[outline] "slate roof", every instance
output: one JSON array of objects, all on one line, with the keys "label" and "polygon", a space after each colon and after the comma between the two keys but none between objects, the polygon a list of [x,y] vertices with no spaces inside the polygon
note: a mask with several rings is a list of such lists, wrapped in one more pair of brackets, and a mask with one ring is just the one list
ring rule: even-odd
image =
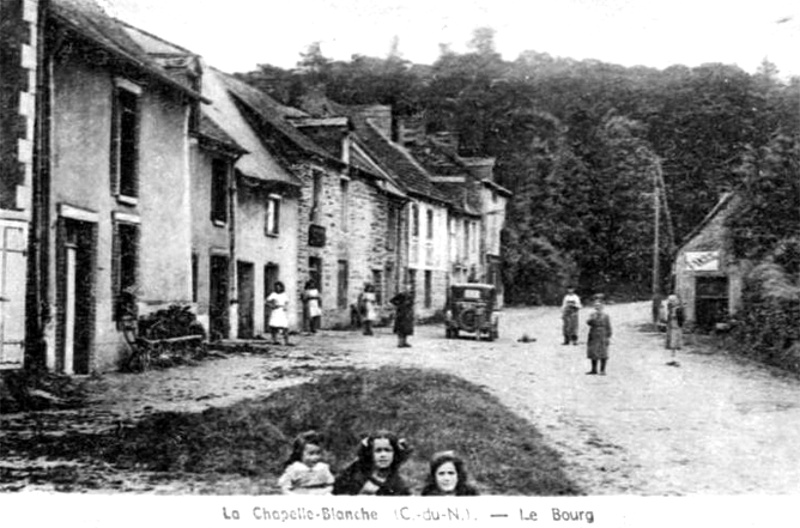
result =
[{"label": "slate roof", "polygon": [[202,92],[214,102],[202,108],[203,115],[248,152],[237,160],[235,165],[236,169],[246,176],[264,181],[276,181],[295,186],[301,186],[302,182],[294,175],[285,169],[270,153],[260,138],[241,113],[236,103],[228,90],[226,79],[227,75],[212,68],[205,68],[202,78]]},{"label": "slate roof", "polygon": [[679,245],[677,251],[679,253],[690,247],[694,250],[711,250],[718,249],[722,246],[723,242],[721,233],[724,228],[724,224],[727,218],[735,212],[741,202],[741,198],[738,191],[725,193],[718,202],[697,226],[688,234],[684,238]]},{"label": "slate roof", "polygon": [[296,115],[303,112],[282,105],[263,92],[229,75],[221,74],[220,78],[229,92],[267,123],[286,140],[306,153],[314,155],[326,161],[342,164],[341,160],[326,151],[284,119],[288,115]]},{"label": "slate roof", "polygon": [[202,136],[222,145],[232,151],[241,154],[246,154],[248,151],[240,145],[227,133],[218,125],[203,111],[200,118],[200,122],[198,128],[198,133]]},{"label": "slate roof", "polygon": [[351,117],[354,123],[357,135],[366,151],[381,167],[385,171],[392,175],[408,193],[422,198],[446,203],[450,203],[449,197],[439,190],[432,182],[428,173],[412,156],[408,151],[385,136],[367,119],[355,112]]},{"label": "slate roof", "polygon": [[97,4],[91,0],[52,0],[51,7],[49,14],[53,20],[71,29],[80,35],[113,55],[116,59],[129,64],[164,83],[171,86],[196,99],[203,99],[202,95],[197,92],[190,86],[177,80],[171,76],[137,44],[125,30],[122,24],[111,17]]}]

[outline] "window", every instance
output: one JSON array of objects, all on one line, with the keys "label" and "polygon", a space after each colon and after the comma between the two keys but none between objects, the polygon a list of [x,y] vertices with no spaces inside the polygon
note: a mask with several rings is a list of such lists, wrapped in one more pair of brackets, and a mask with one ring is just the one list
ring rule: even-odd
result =
[{"label": "window", "polygon": [[213,159],[211,166],[211,219],[214,223],[223,224],[227,223],[228,207],[228,163],[220,159]]},{"label": "window", "polygon": [[271,236],[277,236],[279,233],[279,228],[280,208],[281,200],[280,196],[274,195],[270,195],[267,200],[265,231],[266,235]]},{"label": "window", "polygon": [[348,280],[349,273],[348,268],[348,263],[345,259],[338,261],[338,278],[337,285],[338,289],[337,294],[337,308],[344,309],[348,307],[348,291],[349,287]]},{"label": "window", "polygon": [[398,223],[398,209],[390,204],[387,211],[387,227],[386,248],[390,250],[395,250],[396,246]]},{"label": "window", "polygon": [[412,236],[419,236],[419,225],[420,221],[419,216],[419,208],[416,204],[412,204],[411,210],[412,232]]},{"label": "window", "polygon": [[429,269],[424,272],[424,304],[425,308],[430,308],[432,305],[432,273]]},{"label": "window", "polygon": [[117,79],[114,95],[112,111],[111,146],[110,158],[111,162],[111,180],[112,194],[122,198],[134,199],[138,197],[139,186],[138,175],[139,165],[138,154],[140,112],[139,103],[140,88],[132,83]]},{"label": "window", "polygon": [[119,222],[115,226],[115,236],[113,244],[113,256],[112,271],[114,276],[113,281],[113,296],[116,301],[116,319],[121,316],[125,310],[133,307],[128,304],[135,301],[135,294],[138,283],[139,225]]},{"label": "window", "polygon": [[427,229],[427,238],[432,240],[434,229],[434,213],[432,209],[427,209],[426,213],[427,219],[426,217],[427,223],[426,227]]},{"label": "window", "polygon": [[376,296],[376,305],[383,305],[383,294],[384,290],[383,281],[383,274],[382,270],[372,270],[372,283],[374,287]]},{"label": "window", "polygon": [[408,276],[409,288],[413,294],[416,292],[416,270],[414,269],[408,269]]},{"label": "window", "polygon": [[320,213],[322,190],[322,173],[314,172],[312,179],[312,197],[311,195],[312,202],[310,212],[310,218],[311,222],[318,222]]},{"label": "window", "polygon": [[346,179],[342,179],[340,182],[341,198],[341,225],[344,232],[348,231],[349,201],[349,181]]}]

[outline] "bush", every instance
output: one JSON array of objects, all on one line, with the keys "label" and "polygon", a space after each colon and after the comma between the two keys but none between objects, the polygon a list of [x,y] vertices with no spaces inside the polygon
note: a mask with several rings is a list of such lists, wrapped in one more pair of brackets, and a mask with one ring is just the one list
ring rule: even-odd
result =
[{"label": "bush", "polygon": [[800,346],[800,289],[792,283],[788,275],[782,267],[772,262],[766,262],[756,267],[746,279],[743,294],[743,306],[736,318],[731,340],[734,352],[795,372],[800,372],[800,355],[797,350]]}]

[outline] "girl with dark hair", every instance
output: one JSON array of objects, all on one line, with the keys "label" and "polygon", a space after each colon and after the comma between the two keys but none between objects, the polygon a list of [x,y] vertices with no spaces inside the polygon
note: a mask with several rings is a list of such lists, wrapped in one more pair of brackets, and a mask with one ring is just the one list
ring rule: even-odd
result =
[{"label": "girl with dark hair", "polygon": [[314,431],[307,431],[297,436],[294,441],[291,455],[287,461],[284,472],[277,482],[284,494],[303,494],[326,495],[331,493],[334,478],[330,471],[328,464],[322,461],[324,440],[321,434]]},{"label": "girl with dark hair", "polygon": [[393,434],[387,431],[380,431],[363,439],[359,445],[357,459],[346,468],[334,483],[333,495],[358,495],[401,496],[410,495],[410,491],[399,473],[399,468],[407,459],[411,452],[404,439],[399,439]]},{"label": "girl with dark hair", "polygon": [[468,483],[468,477],[463,460],[452,451],[443,451],[433,455],[430,462],[430,471],[427,478],[426,484],[421,493],[422,496],[478,496],[477,490]]}]

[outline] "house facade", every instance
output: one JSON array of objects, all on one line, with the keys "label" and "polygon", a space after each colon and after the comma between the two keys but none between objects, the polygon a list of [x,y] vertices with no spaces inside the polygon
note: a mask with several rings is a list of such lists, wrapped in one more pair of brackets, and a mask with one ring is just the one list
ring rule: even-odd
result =
[{"label": "house facade", "polygon": [[[391,136],[394,125],[390,106],[338,107],[323,116],[281,105],[260,91],[206,65],[196,54],[111,18],[91,0],[2,1],[3,45],[0,55],[3,107],[16,109],[0,115],[2,190],[0,207],[0,368],[17,368],[27,362],[70,375],[113,369],[130,353],[121,331],[126,321],[175,304],[192,306],[211,338],[254,338],[268,333],[269,310],[264,300],[281,280],[290,299],[290,327],[300,330],[305,322],[301,296],[305,282],[314,279],[322,293],[323,328],[348,326],[354,305],[367,282],[374,286],[385,315],[392,313],[388,300],[402,288],[415,290],[418,317],[430,317],[444,307],[449,283],[487,278],[489,257],[499,256],[499,247],[491,239],[490,219],[501,216],[494,188],[464,168],[459,188],[450,191],[435,181],[438,176]],[[488,191],[485,195],[464,190],[471,185]]]},{"label": "house facade", "polygon": [[91,2],[55,2],[42,12],[44,30],[40,34],[40,92],[36,112],[41,124],[36,153],[40,162],[33,174],[38,187],[34,228],[38,238],[30,250],[37,263],[29,283],[30,295],[37,298],[39,309],[28,321],[37,329],[28,335],[36,341],[34,360],[50,369],[72,375],[113,368],[128,352],[119,327],[125,315],[142,314],[175,303],[191,302],[191,229],[189,146],[190,109],[202,98],[191,87],[174,80],[123,32],[121,26]]},{"label": "house facade", "polygon": [[706,217],[685,240],[676,253],[673,269],[675,291],[684,303],[686,320],[688,324],[711,330],[718,323],[724,322],[728,317],[736,313],[741,306],[743,279],[749,269],[748,262],[736,259],[726,241],[725,221],[736,208],[740,198],[734,193],[729,193],[723,197]]},{"label": "house facade", "polygon": [[[29,263],[34,264],[28,253],[29,226],[33,218],[34,135],[36,126],[35,103],[38,72],[36,59],[39,47],[38,33],[40,16],[38,2],[31,0],[0,0],[0,369],[19,368],[24,364],[26,340],[26,298]],[[35,299],[27,298],[29,306],[37,306]]]}]

